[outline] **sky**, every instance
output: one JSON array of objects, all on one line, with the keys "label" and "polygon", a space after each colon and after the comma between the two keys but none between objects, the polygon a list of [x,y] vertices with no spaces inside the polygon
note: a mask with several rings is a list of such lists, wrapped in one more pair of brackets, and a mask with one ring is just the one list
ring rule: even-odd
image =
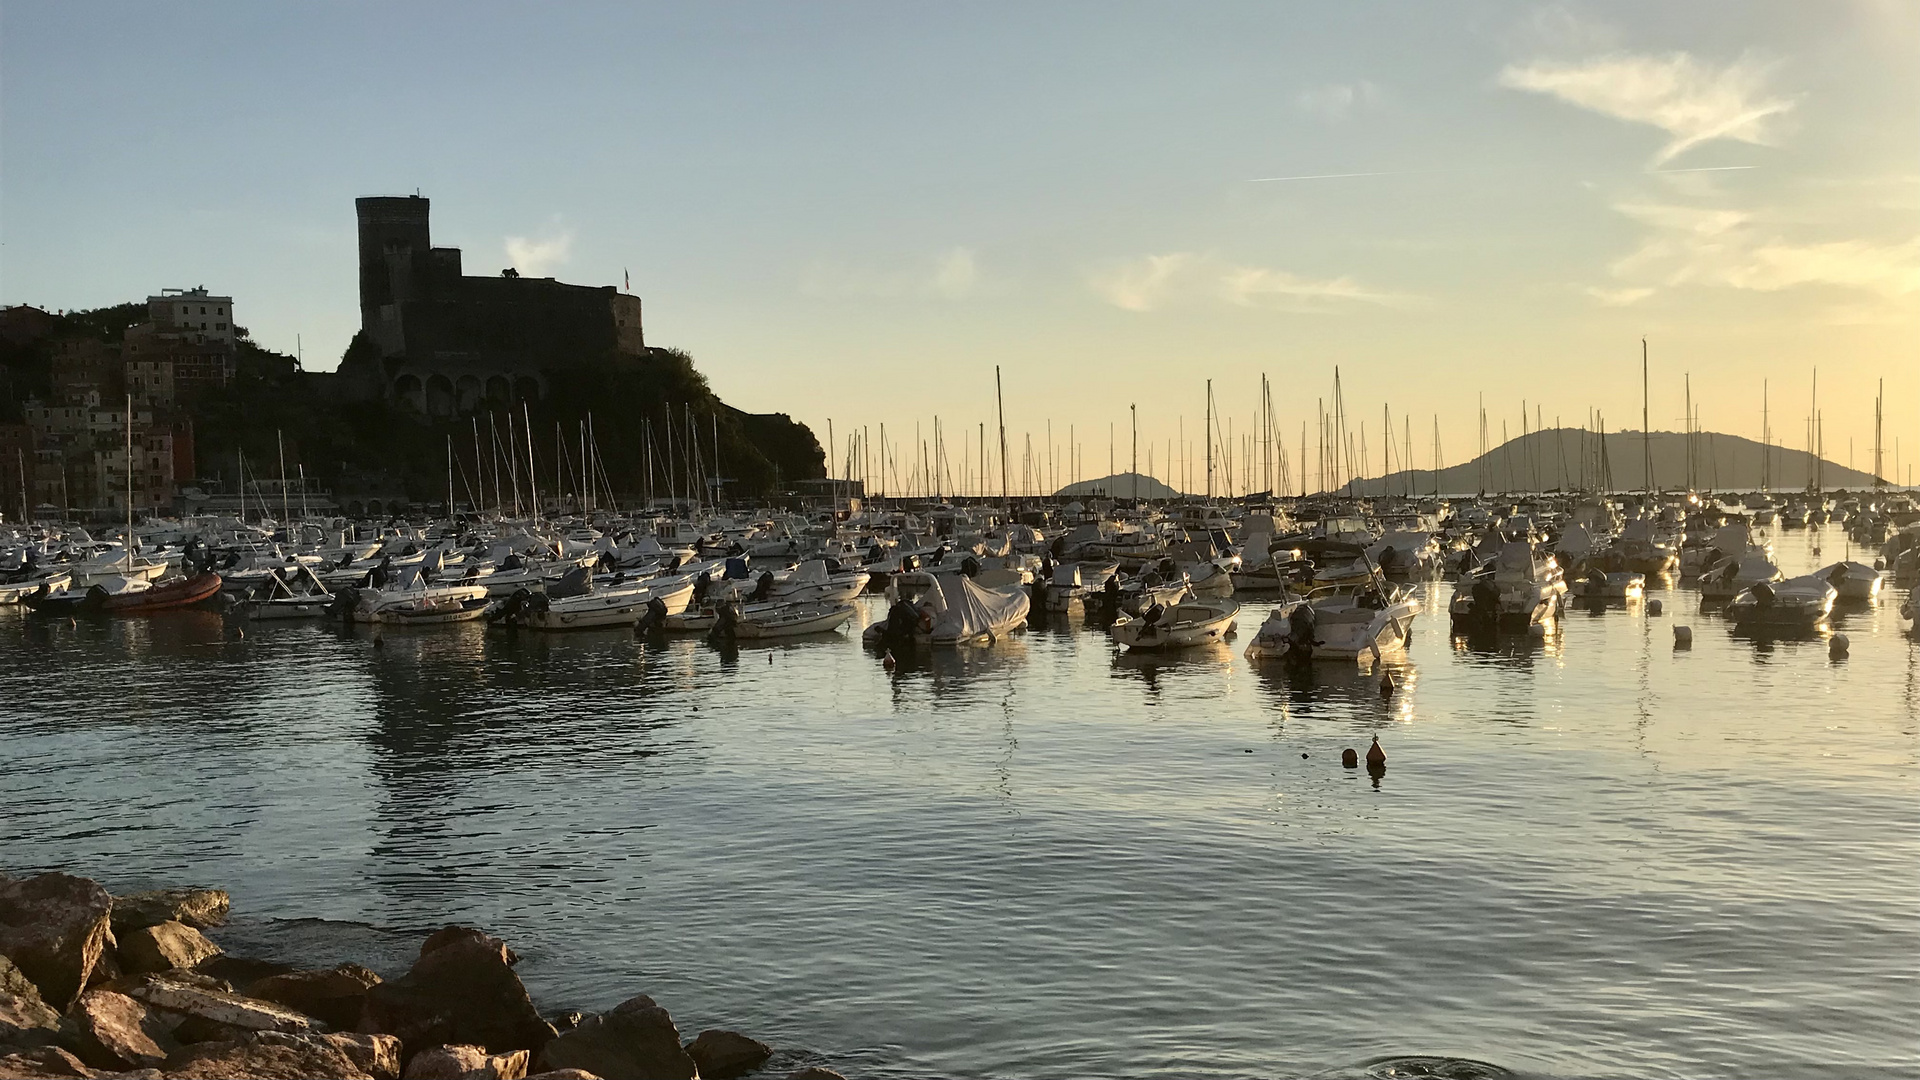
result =
[{"label": "sky", "polygon": [[1869,467],[1876,385],[1885,379],[1887,473],[1920,463],[1920,4],[1912,0],[1548,3],[1424,0],[1395,3],[591,3],[109,3],[0,1],[0,303],[84,309],[196,284],[227,294],[257,341],[331,369],[358,326],[353,197],[419,192],[432,198],[434,243],[464,248],[467,273],[520,272],[630,288],[644,299],[648,343],[685,348],[728,403],[795,415],[844,456],[849,431],[864,427],[873,460],[883,423],[902,472],[939,416],[955,476],[967,471],[961,432],[993,431],[997,364],[1016,475],[1029,437],[1050,483],[1100,475],[1129,463],[1130,417],[1138,416],[1140,468],[1202,490],[1207,380],[1241,463],[1268,377],[1276,426],[1294,459],[1339,371],[1350,430],[1367,424],[1370,472],[1379,473],[1382,409],[1421,467],[1475,453],[1483,395],[1493,442],[1534,422],[1639,429],[1641,338],[1650,353],[1652,427],[1681,428],[1688,378],[1703,427],[1760,438],[1764,384],[1775,441],[1802,448],[1816,366],[1828,459]]}]

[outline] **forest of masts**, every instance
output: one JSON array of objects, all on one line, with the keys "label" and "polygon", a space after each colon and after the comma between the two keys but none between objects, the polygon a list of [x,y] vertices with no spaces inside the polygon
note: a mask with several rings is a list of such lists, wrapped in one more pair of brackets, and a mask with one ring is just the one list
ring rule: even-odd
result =
[{"label": "forest of masts", "polygon": [[[1133,498],[1128,475],[1150,477],[1176,490],[1216,498],[1356,493],[1355,484],[1373,476],[1374,455],[1392,489],[1372,492],[1409,497],[1472,494],[1446,489],[1440,474],[1447,468],[1438,414],[1433,415],[1423,468],[1416,454],[1412,415],[1382,405],[1377,429],[1347,411],[1340,372],[1335,368],[1331,397],[1316,399],[1316,422],[1303,422],[1291,449],[1278,420],[1270,381],[1262,375],[1253,422],[1240,428],[1216,409],[1211,379],[1196,442],[1186,436],[1184,415],[1176,418],[1177,439],[1139,441],[1137,405],[1130,406],[1127,432],[1109,423],[1105,471],[1091,469],[1075,424],[1060,432],[1047,420],[1038,451],[1028,431],[1012,446],[1003,421],[952,427],[939,416],[914,424],[913,435],[860,425],[841,440],[828,420],[829,480],[859,484],[870,498],[981,500],[1039,499],[1089,479],[1111,479],[1117,490],[1079,489],[1081,494]],[[471,418],[471,452],[450,434],[447,443],[448,504],[519,516],[554,510],[620,512],[622,501],[695,510],[725,502],[717,414],[701,415],[685,404],[639,420],[643,473],[617,488],[602,456],[591,413],[570,432],[556,422],[550,452],[543,452],[524,403],[517,418],[511,409]],[[1514,439],[1508,419],[1501,418],[1498,444],[1481,394],[1473,483],[1479,492],[1544,492],[1545,453],[1560,454],[1555,473],[1587,491],[1655,490],[1651,451],[1644,451],[1643,475],[1625,478],[1615,466],[1614,449],[1645,448],[1649,440],[1627,434],[1625,448],[1610,443],[1605,415],[1589,408],[1568,461],[1566,439],[1526,441],[1528,435],[1547,429],[1543,406],[1523,401],[1519,415],[1520,453],[1494,456],[1489,452]],[[1715,488],[1718,461],[1687,376],[1685,380],[1686,490]],[[290,513],[289,491],[306,491],[303,467],[294,481],[281,454],[278,482],[255,474],[251,486],[267,511]],[[1820,491],[1825,448],[1816,371],[1812,407],[1805,418],[1805,447],[1811,457],[1806,489]],[[1762,382],[1762,489],[1778,480],[1768,386]],[[1876,398],[1872,475],[1883,478],[1883,400]],[[244,501],[249,470],[243,455],[237,455]],[[542,475],[554,481],[543,502],[539,488]],[[282,508],[268,506],[267,490],[277,491]],[[1643,399],[1643,433],[1650,429]]]},{"label": "forest of masts", "polygon": [[[1074,488],[1079,494],[1132,498],[1130,475],[1151,478],[1179,492],[1222,498],[1356,493],[1356,484],[1368,481],[1371,493],[1410,497],[1474,494],[1442,479],[1447,464],[1438,414],[1417,445],[1413,415],[1381,405],[1376,426],[1347,410],[1341,373],[1335,368],[1330,398],[1315,399],[1315,421],[1302,421],[1293,445],[1277,416],[1270,380],[1261,376],[1253,422],[1239,426],[1216,409],[1211,379],[1206,382],[1206,407],[1191,440],[1183,416],[1177,416],[1175,438],[1140,440],[1137,404],[1129,406],[1128,428],[1110,422],[1103,468],[1096,444],[1092,463],[1075,424],[1058,429],[1050,418],[1039,432],[1008,433],[1003,422],[955,425],[939,416],[914,423],[911,434],[882,424],[853,426],[842,438],[829,420],[829,478],[859,485],[869,497],[911,500],[1037,500],[1090,480],[1109,481],[1115,490]],[[1684,376],[1686,476],[1654,476],[1644,404],[1641,431],[1610,437],[1606,416],[1590,408],[1573,438],[1527,439],[1540,431],[1567,431],[1558,415],[1549,427],[1542,404],[1521,401],[1517,436],[1507,417],[1500,418],[1497,443],[1482,393],[1471,487],[1480,492],[1545,492],[1549,476],[1568,478],[1578,490],[1601,492],[1651,490],[1683,484],[1686,490],[1708,490],[1718,486],[1715,434],[1704,429],[1688,376]],[[1810,474],[1802,477],[1808,490],[1819,490],[1825,448],[1815,372],[1814,404],[1805,421]],[[1766,386],[1763,382],[1762,489],[1771,489],[1781,478]],[[1876,398],[1873,476],[1882,477],[1881,402]],[[1490,453],[1518,439],[1515,454]]]}]

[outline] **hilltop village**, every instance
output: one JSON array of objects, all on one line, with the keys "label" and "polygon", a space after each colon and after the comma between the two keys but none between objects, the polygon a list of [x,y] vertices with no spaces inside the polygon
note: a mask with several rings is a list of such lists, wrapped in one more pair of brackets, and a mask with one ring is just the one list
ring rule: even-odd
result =
[{"label": "hilltop village", "polygon": [[[639,491],[649,456],[670,434],[696,431],[717,460],[679,484],[720,484],[728,494],[772,497],[824,475],[824,454],[811,431],[782,414],[748,414],[721,403],[685,353],[645,343],[641,298],[613,288],[574,285],[506,270],[495,276],[466,276],[460,249],[432,246],[427,197],[356,199],[361,326],[335,371],[307,370],[298,358],[260,347],[239,320],[244,298],[202,287],[161,289],[144,300],[87,311],[52,311],[25,305],[0,309],[0,510],[12,520],[119,520],[129,509],[150,516],[231,513],[294,499],[308,511],[373,515],[446,505],[449,473],[466,475],[466,504],[493,452],[514,430],[537,472],[577,471],[615,492]],[[672,494],[675,480],[662,469],[649,495]]]}]

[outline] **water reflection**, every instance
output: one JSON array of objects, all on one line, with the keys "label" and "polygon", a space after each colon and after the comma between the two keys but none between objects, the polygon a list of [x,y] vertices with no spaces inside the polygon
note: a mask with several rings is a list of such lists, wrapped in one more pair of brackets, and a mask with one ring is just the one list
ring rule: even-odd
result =
[{"label": "water reflection", "polygon": [[1231,644],[1224,641],[1213,641],[1195,647],[1165,651],[1119,651],[1112,658],[1110,669],[1113,678],[1122,683],[1139,682],[1145,689],[1148,702],[1157,704],[1161,700],[1163,679],[1212,676],[1222,681],[1231,673],[1235,657]]},{"label": "water reflection", "polygon": [[1252,663],[1258,686],[1264,699],[1288,718],[1313,718],[1362,719],[1366,728],[1377,729],[1388,724],[1412,720],[1420,669],[1405,657],[1395,657],[1377,665],[1364,666],[1356,662],[1317,662],[1293,665],[1276,659]]}]

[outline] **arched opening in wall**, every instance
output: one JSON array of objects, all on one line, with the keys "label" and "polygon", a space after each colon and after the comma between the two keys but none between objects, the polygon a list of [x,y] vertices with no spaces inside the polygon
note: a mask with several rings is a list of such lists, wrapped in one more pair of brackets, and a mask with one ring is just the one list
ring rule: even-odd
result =
[{"label": "arched opening in wall", "polygon": [[529,376],[519,376],[514,383],[514,390],[517,398],[523,400],[538,400],[541,396],[541,387],[537,380]]},{"label": "arched opening in wall", "polygon": [[380,500],[369,500],[366,505],[366,513],[370,516],[376,517],[381,515],[383,507]]},{"label": "arched opening in wall", "polygon": [[454,410],[454,384],[446,375],[435,373],[427,379],[425,387],[426,410],[430,415],[438,417],[451,416]]},{"label": "arched opening in wall", "polygon": [[485,385],[485,394],[487,401],[495,403],[505,403],[511,401],[512,387],[507,377],[503,375],[496,375],[487,379]]},{"label": "arched opening in wall", "polygon": [[424,398],[422,381],[416,376],[411,374],[404,374],[395,379],[393,386],[393,397],[405,406],[418,410],[424,410]]},{"label": "arched opening in wall", "polygon": [[363,515],[365,511],[364,504],[357,500],[349,502],[346,507],[347,514],[351,517],[359,517]]},{"label": "arched opening in wall", "polygon": [[461,376],[455,383],[456,408],[462,413],[476,410],[483,400],[485,393],[484,385],[478,377],[470,374]]}]

